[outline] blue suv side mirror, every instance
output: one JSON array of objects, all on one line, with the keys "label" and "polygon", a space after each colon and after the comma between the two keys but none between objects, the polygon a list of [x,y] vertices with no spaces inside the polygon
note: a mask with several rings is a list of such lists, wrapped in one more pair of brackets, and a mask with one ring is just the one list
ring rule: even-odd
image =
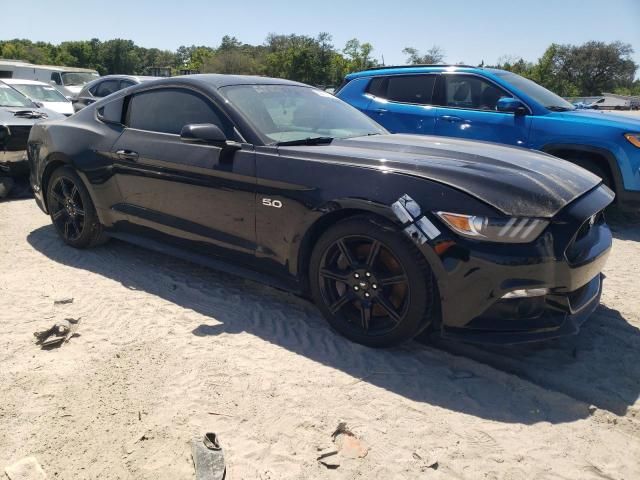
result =
[{"label": "blue suv side mirror", "polygon": [[513,113],[517,115],[524,115],[528,113],[528,111],[524,104],[521,101],[514,98],[506,97],[502,97],[497,101],[496,110],[502,112],[509,113]]}]

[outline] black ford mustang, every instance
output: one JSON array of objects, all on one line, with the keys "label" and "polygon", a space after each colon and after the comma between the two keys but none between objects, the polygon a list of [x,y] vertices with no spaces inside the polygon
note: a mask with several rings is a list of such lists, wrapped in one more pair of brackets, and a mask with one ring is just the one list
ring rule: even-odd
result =
[{"label": "black ford mustang", "polygon": [[602,285],[601,271],[611,246],[611,234],[601,214],[614,195],[596,176],[569,163],[541,153],[492,144],[439,137],[391,135],[366,116],[325,92],[294,82],[267,78],[215,75],[198,75],[159,80],[131,87],[99,101],[66,120],[41,123],[33,128],[28,141],[32,184],[39,207],[50,215],[57,230],[67,244],[80,248],[95,245],[112,236],[209,265],[252,276],[312,297],[334,328],[352,340],[372,346],[384,346],[410,339],[428,327],[440,329],[443,335],[473,341],[509,343],[544,339],[574,333],[599,303]]}]

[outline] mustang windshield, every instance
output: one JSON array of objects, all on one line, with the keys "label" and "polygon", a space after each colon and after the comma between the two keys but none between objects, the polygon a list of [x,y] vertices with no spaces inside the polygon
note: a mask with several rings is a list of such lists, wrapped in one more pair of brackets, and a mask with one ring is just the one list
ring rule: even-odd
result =
[{"label": "mustang windshield", "polygon": [[497,75],[504,78],[510,84],[550,110],[561,111],[574,110],[575,108],[572,104],[568,102],[561,97],[532,81],[516,74],[509,72],[496,72]]},{"label": "mustang windshield", "polygon": [[359,111],[326,92],[308,87],[289,85],[237,85],[222,88],[222,92],[226,97],[256,129],[266,144],[286,143],[317,144],[316,139],[346,138],[387,133],[385,130]]}]

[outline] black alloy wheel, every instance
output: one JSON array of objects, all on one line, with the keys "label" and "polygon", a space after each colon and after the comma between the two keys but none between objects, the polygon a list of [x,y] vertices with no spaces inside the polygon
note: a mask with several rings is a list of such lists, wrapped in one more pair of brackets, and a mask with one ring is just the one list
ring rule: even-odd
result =
[{"label": "black alloy wheel", "polygon": [[387,346],[413,338],[426,327],[433,302],[433,296],[430,271],[423,257],[399,232],[387,231],[372,223],[364,216],[340,223],[321,238],[312,257],[311,274],[311,286],[314,299],[333,327],[351,340],[371,346]]},{"label": "black alloy wheel", "polygon": [[49,204],[49,208],[52,220],[58,231],[61,232],[63,239],[68,242],[76,241],[81,237],[85,222],[86,215],[81,197],[78,188],[71,179],[60,175],[51,186],[51,194],[50,198],[55,200]]},{"label": "black alloy wheel", "polygon": [[99,222],[95,208],[86,188],[77,173],[70,167],[64,166],[55,170],[50,178],[47,189],[47,207],[56,230],[65,243],[77,248],[84,248],[104,243],[108,237],[103,233],[103,229]]}]

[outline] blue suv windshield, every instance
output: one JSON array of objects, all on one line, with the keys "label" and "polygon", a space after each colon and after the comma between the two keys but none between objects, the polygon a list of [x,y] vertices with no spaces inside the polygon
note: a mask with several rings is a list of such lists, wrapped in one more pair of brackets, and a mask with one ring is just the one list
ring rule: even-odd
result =
[{"label": "blue suv windshield", "polygon": [[554,93],[548,90],[535,82],[513,73],[504,71],[494,72],[498,76],[502,78],[511,85],[530,97],[548,109],[555,111],[566,111],[576,109],[573,105]]}]

